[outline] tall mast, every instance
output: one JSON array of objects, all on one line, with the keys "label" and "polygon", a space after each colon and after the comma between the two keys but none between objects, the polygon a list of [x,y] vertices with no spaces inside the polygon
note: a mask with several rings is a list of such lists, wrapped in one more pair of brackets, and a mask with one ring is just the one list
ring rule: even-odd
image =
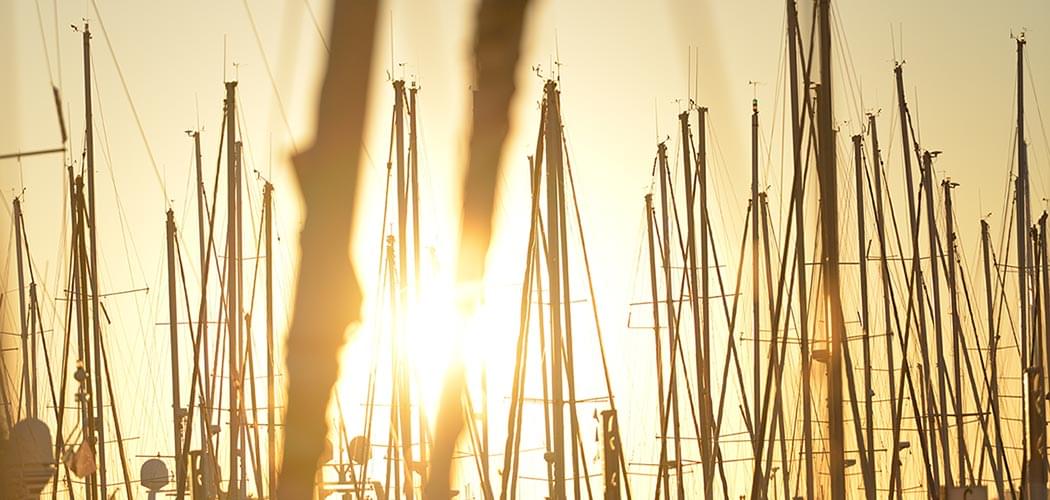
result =
[{"label": "tall mast", "polygon": [[178,324],[175,265],[175,235],[176,229],[173,210],[169,209],[166,215],[167,271],[168,280],[169,334],[171,365],[172,401],[174,452],[176,483],[176,497],[180,500],[186,496],[184,491],[186,467],[184,454],[182,448],[182,417],[183,411],[181,407],[178,346]]},{"label": "tall mast", "polygon": [[[574,350],[568,244],[569,234],[566,218],[567,206],[565,184],[566,168],[562,161],[563,148],[565,143],[562,133],[562,126],[560,110],[560,92],[555,92],[553,96],[555,100],[555,104],[558,145],[557,168],[555,172],[555,181],[557,185],[557,193],[559,227],[562,234],[560,241],[560,270],[562,282],[562,301],[564,324],[564,344],[566,385],[568,396],[569,417],[573,484],[573,499],[581,500],[581,483],[586,482],[589,492],[590,486],[586,471],[586,463],[582,464],[583,472],[581,472],[581,447],[576,445],[580,443],[579,424],[575,391]],[[610,405],[612,403],[612,395],[610,391],[609,396]],[[582,242],[582,232],[578,234]],[[586,255],[584,251],[584,263],[586,263]]]},{"label": "tall mast", "polygon": [[932,405],[926,396],[932,394],[932,380],[930,374],[930,360],[927,343],[925,312],[925,303],[922,299],[923,282],[919,238],[919,228],[922,220],[915,201],[920,191],[914,185],[911,146],[918,147],[910,138],[910,114],[907,106],[904,87],[902,63],[898,63],[894,68],[898,108],[901,119],[902,152],[906,182],[912,261],[909,282],[908,305],[908,315],[905,319],[905,329],[912,322],[911,311],[918,311],[917,326],[920,337],[918,342],[923,360],[919,367],[922,374],[921,380],[923,405],[927,412],[928,426],[929,459],[932,473],[932,485],[937,486],[940,482],[940,471],[938,465],[936,426],[934,422],[935,417]]},{"label": "tall mast", "polygon": [[1030,325],[1029,366],[1026,371],[1028,382],[1028,403],[1031,459],[1028,464],[1027,498],[1032,499],[1045,498],[1045,482],[1040,482],[1040,476],[1045,477],[1045,464],[1042,459],[1044,452],[1040,450],[1046,444],[1046,416],[1044,396],[1043,363],[1045,349],[1043,331],[1044,323],[1039,321],[1041,305],[1048,299],[1042,291],[1040,279],[1045,270],[1040,265],[1042,247],[1038,243],[1040,229],[1032,225],[1027,232],[1029,248],[1030,275],[1032,290],[1031,303],[1032,321]]},{"label": "tall mast", "polygon": [[239,284],[240,280],[239,267],[239,193],[240,189],[239,168],[239,152],[236,139],[236,91],[237,81],[225,82],[226,93],[225,108],[226,113],[227,179],[227,207],[228,211],[227,232],[226,278],[227,290],[228,354],[229,378],[228,382],[230,411],[229,416],[229,475],[228,492],[233,499],[244,493],[240,490],[240,466],[241,468],[239,394],[240,342],[240,308]]},{"label": "tall mast", "polygon": [[32,394],[36,391],[25,390],[35,384],[35,374],[30,374],[30,350],[32,346],[29,336],[29,329],[27,324],[26,297],[26,289],[24,277],[24,268],[22,222],[21,203],[19,197],[15,197],[13,203],[18,282],[19,296],[19,311],[22,364],[21,377],[25,395],[23,399],[25,406],[25,417],[30,418],[35,418],[35,403],[32,398]]},{"label": "tall mast", "polygon": [[102,498],[107,498],[105,428],[104,421],[105,399],[103,395],[102,382],[104,373],[101,356],[101,332],[97,258],[97,226],[95,192],[95,177],[92,106],[90,49],[90,33],[89,26],[85,21],[83,33],[84,80],[85,98],[85,125],[86,129],[85,146],[87,178],[87,206],[89,222],[86,227],[90,230],[89,245],[90,250],[88,276],[91,285],[90,292],[84,289],[81,293],[90,293],[93,348],[96,369],[93,375],[95,386],[94,391],[96,443],[98,447],[98,455],[100,467],[98,467],[99,493]]},{"label": "tall mast", "polygon": [[840,293],[839,266],[839,234],[837,204],[838,194],[832,104],[832,76],[830,0],[818,0],[820,60],[820,84],[817,88],[818,152],[818,175],[820,182],[820,199],[823,257],[823,267],[824,291],[828,305],[830,320],[829,329],[830,351],[828,371],[828,428],[831,495],[832,500],[842,500],[846,498],[842,378],[843,347],[845,328]]},{"label": "tall mast", "polygon": [[[982,258],[985,286],[986,315],[987,319],[989,379],[989,398],[995,429],[996,455],[994,459],[994,466],[996,470],[1003,470],[1003,447],[1001,423],[999,405],[998,369],[997,365],[998,357],[998,335],[994,313],[994,305],[991,266],[991,246],[989,226],[987,220],[981,220]],[[1014,486],[1010,484],[1011,491]]]},{"label": "tall mast", "polygon": [[[1035,272],[1032,277],[1032,287],[1037,290],[1036,297],[1043,297],[1042,302],[1036,298],[1032,313],[1034,328],[1032,334],[1032,356],[1039,356],[1038,370],[1031,370],[1038,378],[1031,393],[1046,394],[1047,381],[1046,377],[1048,364],[1050,360],[1050,265],[1050,257],[1047,253],[1047,214],[1045,210],[1036,224],[1032,226],[1032,268]],[[1044,397],[1038,398],[1038,431],[1042,438],[1042,444],[1047,442],[1047,411]],[[1037,448],[1038,453],[1043,451],[1044,475],[1046,471],[1046,446]],[[1046,482],[1042,482],[1041,492],[1046,492]],[[1036,320],[1042,312],[1043,322]],[[1032,491],[1032,497],[1038,497],[1039,493]]]},{"label": "tall mast", "polygon": [[953,485],[952,461],[949,446],[949,425],[947,387],[947,372],[941,313],[940,272],[938,247],[940,238],[935,219],[933,182],[932,153],[924,150],[922,157],[922,184],[926,201],[928,240],[931,266],[930,271],[933,306],[933,332],[937,354],[936,366],[938,391],[937,400],[939,404],[939,435],[943,460],[943,485],[950,489]]},{"label": "tall mast", "polygon": [[893,347],[892,312],[891,296],[893,292],[890,278],[887,252],[883,188],[881,152],[879,146],[876,120],[874,114],[868,114],[868,121],[872,144],[872,165],[874,172],[874,186],[876,227],[878,235],[881,286],[883,298],[883,315],[887,371],[891,424],[890,477],[889,491],[891,499],[895,494],[899,499],[903,492],[900,479],[900,435],[901,431],[898,410],[895,371],[897,370]]},{"label": "tall mast", "polygon": [[702,377],[704,381],[704,391],[700,396],[701,410],[707,423],[708,435],[705,441],[705,450],[708,458],[704,460],[711,463],[711,470],[705,476],[704,490],[705,498],[709,499],[713,496],[714,473],[714,462],[717,438],[714,434],[714,419],[711,378],[710,321],[709,238],[708,215],[706,145],[706,118],[707,108],[698,106],[697,164],[698,188],[698,195],[700,206],[700,279],[701,335],[704,357],[704,363]]},{"label": "tall mast", "polygon": [[[190,133],[194,143],[195,171],[197,187],[196,192],[200,269],[201,276],[200,313],[197,326],[199,330],[199,342],[201,346],[202,359],[200,363],[201,371],[201,381],[211,381],[208,351],[209,341],[208,330],[209,326],[208,317],[208,292],[207,288],[209,269],[208,245],[206,207],[206,189],[204,181],[201,150],[200,131],[195,130]],[[200,436],[202,453],[209,454],[211,449],[210,410],[209,396],[206,390],[201,392],[201,403],[200,416],[202,424]],[[196,388],[190,387],[191,394]],[[203,386],[208,387],[207,382]]]},{"label": "tall mast", "polygon": [[[408,110],[409,118],[409,199],[411,207],[412,229],[413,279],[415,302],[418,306],[421,290],[421,259],[419,197],[418,163],[419,159],[417,124],[417,111],[416,98],[419,88],[414,82],[409,89],[409,106]],[[482,377],[483,413],[483,427],[482,466],[486,482],[488,481],[489,453],[488,429],[487,376],[483,373]],[[421,404],[418,414],[420,435],[419,440],[419,463],[428,463],[428,437],[426,416]],[[426,484],[426,468],[420,467],[421,483]]]},{"label": "tall mast", "polygon": [[205,202],[204,197],[206,192],[204,183],[202,161],[200,137],[200,132],[195,130],[188,134],[193,138],[194,147],[196,186],[197,184],[196,192],[198,227],[199,253],[202,275],[207,272],[205,268],[206,264],[206,255],[207,247],[205,218]]},{"label": "tall mast", "polygon": [[798,189],[793,198],[795,210],[795,253],[798,290],[800,348],[802,371],[802,410],[803,416],[802,429],[803,437],[802,452],[804,459],[805,493],[807,499],[812,499],[814,492],[813,452],[812,443],[812,409],[811,404],[808,303],[807,269],[805,253],[804,196],[805,190],[802,161],[802,143],[803,139],[802,120],[800,112],[799,79],[797,47],[798,33],[798,15],[794,0],[786,0],[787,8],[788,26],[787,43],[790,62],[789,66],[791,103],[793,175]]},{"label": "tall mast", "polygon": [[[1022,347],[1033,350],[1038,344],[1029,331],[1029,323],[1035,316],[1029,305],[1030,264],[1028,260],[1029,248],[1028,234],[1031,225],[1029,175],[1027,149],[1024,132],[1024,73],[1023,69],[1025,40],[1023,35],[1016,37],[1017,103],[1017,122],[1016,126],[1018,171],[1015,187],[1016,207],[1019,311]],[[1029,386],[1028,448],[1026,489],[1030,499],[1046,499],[1046,484],[1047,480],[1045,412],[1042,398],[1043,370],[1041,354],[1037,352],[1028,352],[1023,362]]]},{"label": "tall mast", "polygon": [[859,274],[861,311],[862,346],[864,389],[864,439],[866,446],[866,459],[862,461],[866,498],[874,499],[876,494],[875,481],[873,388],[872,378],[870,322],[866,236],[864,198],[864,172],[862,152],[862,136],[858,134],[852,137],[854,153],[857,225]]},{"label": "tall mast", "polygon": [[759,223],[758,156],[758,100],[753,98],[752,104],[751,127],[751,195],[750,201],[754,218],[751,228],[751,265],[753,350],[753,396],[754,403],[752,422],[752,444],[754,459],[752,495],[758,498],[764,498],[764,491],[759,490],[763,485],[761,461],[763,437],[760,433],[763,415],[761,385],[761,338],[759,268]]},{"label": "tall mast", "polygon": [[710,438],[711,430],[707,416],[706,396],[709,392],[707,377],[707,363],[708,341],[701,329],[700,321],[707,321],[700,317],[699,303],[700,295],[697,271],[695,208],[696,203],[695,182],[692,165],[693,154],[691,146],[691,135],[689,129],[689,110],[679,114],[683,161],[684,184],[686,195],[686,211],[687,233],[685,266],[689,284],[689,303],[692,314],[694,334],[695,365],[700,416],[700,449],[703,478],[704,498],[710,498],[712,493],[711,486],[714,471]]},{"label": "tall mast", "polygon": [[[396,171],[398,211],[398,252],[397,257],[399,273],[398,280],[401,311],[407,310],[407,290],[410,285],[408,274],[408,255],[407,250],[408,234],[408,168],[405,157],[404,117],[406,96],[404,80],[398,80],[393,83],[395,94],[394,122],[396,143]],[[410,368],[407,362],[401,362],[399,371],[395,374],[398,397],[398,424],[405,470],[405,490],[410,500],[413,494],[411,467],[413,462],[412,443],[410,390],[408,373]]]},{"label": "tall mast", "polygon": [[668,404],[672,419],[675,472],[675,480],[678,500],[685,499],[681,454],[680,412],[677,389],[677,369],[676,365],[679,330],[675,319],[676,315],[673,292],[671,250],[671,240],[670,235],[672,231],[669,215],[670,191],[669,169],[667,160],[666,147],[665,143],[659,143],[658,148],[658,164],[661,195],[662,259],[668,334],[669,354],[671,358],[669,380],[669,395]]},{"label": "tall mast", "polygon": [[[88,308],[87,261],[85,236],[86,214],[84,198],[84,182],[82,176],[76,176],[74,180],[72,167],[69,167],[69,174],[72,187],[73,245],[72,297],[75,302],[77,330],[77,356],[78,364],[74,377],[78,384],[77,400],[79,404],[81,424],[84,429],[83,441],[93,446],[95,423],[92,401],[93,388],[88,376],[92,371],[93,356],[90,344],[90,328],[88,324]],[[85,487],[86,497],[91,500],[98,499],[98,487],[97,474],[91,474],[86,478]]]},{"label": "tall mast", "polygon": [[656,251],[654,229],[656,223],[652,197],[651,193],[645,195],[646,213],[646,227],[649,255],[650,287],[651,291],[653,322],[653,333],[654,337],[658,408],[660,433],[659,438],[660,446],[656,495],[658,499],[661,489],[665,500],[670,498],[669,488],[670,486],[667,462],[666,409],[664,398],[664,383],[662,349],[660,338],[660,302],[656,264]]},{"label": "tall mast", "polygon": [[955,408],[955,418],[957,457],[959,469],[958,480],[960,487],[965,488],[969,483],[966,478],[966,449],[963,414],[965,410],[964,406],[961,369],[961,357],[965,354],[960,346],[963,335],[957,294],[956,257],[955,241],[956,237],[954,226],[951,190],[955,184],[946,179],[942,183],[945,199],[945,215],[947,247],[949,297],[952,317],[953,361],[953,371],[956,407]]},{"label": "tall mast", "polygon": [[547,192],[548,232],[548,292],[551,314],[551,387],[553,423],[552,421],[554,465],[554,490],[552,500],[561,500],[565,498],[565,476],[564,409],[563,382],[562,305],[564,301],[561,288],[560,269],[561,228],[559,222],[558,211],[560,194],[556,177],[562,168],[562,135],[556,85],[555,81],[548,81],[545,85],[546,115],[545,140],[548,170],[546,188]]},{"label": "tall mast", "polygon": [[266,182],[263,190],[265,254],[266,286],[266,340],[267,354],[266,358],[267,396],[266,416],[267,420],[267,490],[271,499],[276,498],[276,480],[277,476],[276,463],[276,426],[275,367],[275,348],[273,302],[274,293],[273,284],[273,242],[272,199],[273,187],[270,182]]}]

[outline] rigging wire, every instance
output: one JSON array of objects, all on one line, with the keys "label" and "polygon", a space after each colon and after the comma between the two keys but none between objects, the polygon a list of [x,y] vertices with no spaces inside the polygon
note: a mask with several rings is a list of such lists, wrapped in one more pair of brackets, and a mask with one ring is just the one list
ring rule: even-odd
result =
[{"label": "rigging wire", "polygon": [[113,63],[118,75],[122,88],[131,110],[140,136],[146,149],[150,163],[159,186],[162,191],[165,202],[165,207],[170,207],[169,195],[149,141],[145,133],[143,125],[128,86],[103,20],[101,12],[97,4],[96,0],[90,0],[96,16]]}]

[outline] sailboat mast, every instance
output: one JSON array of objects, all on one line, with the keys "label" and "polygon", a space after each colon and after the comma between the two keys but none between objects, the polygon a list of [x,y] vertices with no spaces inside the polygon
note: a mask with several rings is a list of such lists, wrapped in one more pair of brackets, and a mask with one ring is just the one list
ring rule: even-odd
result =
[{"label": "sailboat mast", "polygon": [[753,471],[752,496],[759,499],[764,498],[764,490],[759,490],[763,487],[761,459],[764,435],[760,435],[763,416],[761,384],[761,338],[759,268],[759,216],[760,212],[758,182],[758,131],[759,123],[758,100],[753,98],[751,120],[751,196],[750,201],[754,218],[751,228],[751,264],[753,352],[753,396],[754,403],[752,422],[752,444],[754,464]]},{"label": "sailboat mast", "polygon": [[941,310],[940,277],[939,253],[938,249],[940,237],[936,225],[934,203],[932,153],[924,150],[922,157],[922,183],[926,204],[928,240],[931,263],[930,270],[933,306],[933,332],[937,359],[936,364],[938,392],[937,399],[939,403],[939,436],[941,445],[944,487],[951,488],[953,484],[952,460],[949,445],[949,425],[947,387],[947,372]]},{"label": "sailboat mast", "polygon": [[[273,242],[272,199],[273,187],[270,182],[266,182],[263,191],[263,208],[265,248],[266,296],[266,344],[267,352],[266,356],[267,404],[266,410],[267,426],[267,490],[271,499],[276,498],[276,481],[277,477],[276,460],[276,428],[275,365],[275,347],[273,301],[274,296],[273,281]],[[340,419],[341,426],[344,421]]]},{"label": "sailboat mast", "polygon": [[[417,94],[420,87],[413,83],[409,89],[408,113],[409,117],[409,174],[409,200],[411,207],[413,274],[414,296],[418,305],[421,294],[421,253],[420,230],[419,193],[419,173],[418,166],[419,158],[417,124]],[[482,378],[482,402],[483,427],[482,466],[484,470],[485,481],[488,481],[489,451],[487,376],[483,373]],[[419,439],[419,463],[428,463],[428,432],[426,415],[421,404],[418,411]],[[427,475],[425,466],[419,469],[421,483],[426,484]]]},{"label": "sailboat mast", "polygon": [[715,431],[711,378],[710,319],[710,306],[709,253],[710,241],[708,211],[706,136],[706,121],[707,107],[698,107],[697,161],[696,165],[698,181],[697,195],[700,206],[700,291],[701,343],[704,355],[703,373],[698,375],[704,382],[703,392],[700,396],[701,410],[707,423],[707,437],[705,441],[706,463],[710,462],[711,470],[705,473],[704,494],[707,499],[713,498],[714,470],[717,442]]},{"label": "sailboat mast", "polygon": [[[73,378],[78,382],[77,399],[79,404],[81,424],[84,430],[83,443],[94,446],[95,415],[92,403],[93,388],[88,375],[93,371],[92,366],[93,355],[90,345],[90,328],[88,324],[88,307],[87,262],[85,237],[86,213],[84,202],[84,182],[82,176],[73,177],[72,166],[69,171],[73,194],[72,198],[73,212],[73,255],[72,288],[71,295],[75,301],[77,330],[77,354],[78,366]],[[97,473],[88,474],[85,483],[85,496],[90,500],[98,499],[98,480]]]},{"label": "sailboat mast", "polygon": [[806,499],[812,499],[814,492],[813,452],[812,443],[812,411],[811,402],[809,334],[807,270],[805,251],[805,233],[804,200],[805,186],[802,161],[802,143],[803,139],[802,120],[800,110],[798,56],[797,51],[798,41],[798,15],[795,0],[786,0],[788,23],[787,43],[790,62],[789,67],[791,103],[793,176],[798,187],[793,199],[795,210],[795,254],[798,285],[798,323],[800,343],[802,400],[802,452],[804,460],[805,491]]},{"label": "sailboat mast", "polygon": [[176,497],[181,500],[184,496],[185,459],[182,448],[182,427],[181,423],[183,411],[181,407],[178,344],[178,324],[175,265],[175,235],[176,229],[173,210],[169,209],[166,214],[166,235],[168,290],[169,340],[171,363],[171,375],[174,454],[176,482]]},{"label": "sailboat mast", "polygon": [[877,122],[873,114],[868,114],[868,120],[872,151],[872,167],[874,171],[874,185],[876,228],[878,236],[881,284],[883,299],[883,315],[888,383],[891,425],[890,476],[890,498],[896,495],[899,499],[903,492],[900,477],[900,435],[901,431],[897,405],[896,374],[897,367],[894,354],[893,323],[893,305],[891,301],[892,287],[887,259],[886,228],[883,194],[883,171],[878,139]]},{"label": "sailboat mast", "polygon": [[656,222],[652,196],[649,192],[645,197],[646,227],[649,255],[650,288],[652,304],[653,324],[657,386],[658,411],[660,432],[659,436],[660,448],[656,491],[655,495],[658,500],[662,489],[664,499],[668,500],[670,496],[669,487],[670,487],[667,461],[666,407],[664,397],[664,378],[662,348],[660,337],[660,298],[658,290],[658,276],[656,266],[655,226]]},{"label": "sailboat mast", "polygon": [[671,228],[669,216],[670,193],[671,189],[665,143],[660,143],[658,147],[658,163],[661,194],[661,214],[663,270],[669,351],[671,357],[669,379],[669,393],[668,404],[672,419],[675,473],[677,496],[679,500],[685,497],[681,456],[680,415],[677,387],[677,348],[680,332],[676,323],[676,313],[673,294],[671,250]]},{"label": "sailboat mast", "polygon": [[[408,306],[407,289],[415,284],[410,284],[408,273],[408,195],[409,170],[405,159],[405,126],[404,122],[406,97],[404,80],[398,80],[393,83],[395,94],[394,122],[396,145],[396,172],[398,212],[398,280],[401,311],[405,311]],[[400,362],[398,371],[395,375],[398,395],[398,422],[405,472],[405,490],[410,500],[413,494],[411,467],[413,460],[412,443],[410,390],[408,373],[410,365],[406,362]]]},{"label": "sailboat mast", "polygon": [[693,172],[693,152],[691,146],[692,139],[689,127],[690,110],[686,110],[679,115],[683,163],[684,184],[686,197],[686,273],[689,283],[689,304],[693,320],[695,366],[700,414],[699,431],[699,444],[703,477],[704,498],[711,498],[711,484],[714,471],[710,438],[711,428],[708,418],[706,399],[709,393],[707,375],[708,342],[701,328],[700,303],[699,279],[698,275],[695,213],[696,199],[695,185],[696,179]]},{"label": "sailboat mast", "polygon": [[817,88],[818,154],[818,175],[820,183],[820,201],[822,234],[824,291],[829,308],[829,364],[827,372],[828,402],[828,426],[830,478],[831,487],[830,496],[833,500],[842,500],[846,498],[845,450],[844,431],[842,367],[843,362],[844,322],[840,293],[839,262],[838,192],[832,104],[832,74],[830,0],[818,0],[820,76],[820,83]]},{"label": "sailboat mast", "polygon": [[1041,389],[1044,376],[1040,353],[1032,352],[1038,344],[1029,330],[1029,322],[1036,317],[1029,304],[1029,245],[1028,236],[1031,223],[1028,155],[1024,132],[1024,73],[1023,69],[1025,40],[1022,34],[1016,38],[1017,104],[1017,122],[1016,126],[1018,171],[1015,185],[1016,207],[1019,311],[1021,342],[1028,351],[1023,362],[1029,387],[1028,402],[1028,454],[1026,467],[1027,477],[1025,489],[1031,499],[1046,499],[1047,468],[1045,414]]},{"label": "sailboat mast", "polygon": [[[26,298],[26,289],[24,277],[24,265],[21,203],[19,197],[15,197],[13,203],[16,252],[19,296],[19,311],[22,365],[21,375],[23,388],[28,388],[35,384],[34,374],[30,374],[30,355],[31,343],[29,337],[29,331],[27,323]],[[25,405],[24,413],[27,418],[35,418],[35,403],[32,398],[34,391],[23,389],[25,395],[23,401]]]},{"label": "sailboat mast", "polygon": [[[200,136],[200,130],[195,130],[190,134],[193,139],[195,163],[198,239],[201,280],[200,307],[201,314],[198,322],[200,349],[203,359],[199,364],[202,372],[200,376],[203,381],[211,381],[210,366],[207,346],[210,345],[208,333],[209,324],[208,319],[208,292],[207,288],[209,269],[206,203],[205,197],[206,189],[204,182]],[[205,454],[210,447],[211,435],[209,428],[210,423],[210,409],[205,411],[204,406],[211,407],[205,390],[201,392],[201,449]],[[191,387],[189,391],[193,391],[197,388]]]},{"label": "sailboat mast", "polygon": [[226,272],[227,298],[228,346],[227,362],[229,367],[228,389],[229,393],[229,476],[228,491],[231,498],[238,498],[242,493],[240,489],[240,469],[241,465],[239,393],[240,343],[240,289],[238,233],[240,228],[239,219],[238,194],[240,190],[239,173],[239,152],[236,139],[236,91],[237,81],[225,82],[226,94],[225,109],[226,113],[227,179],[227,207],[228,211],[227,232]]},{"label": "sailboat mast", "polygon": [[558,211],[560,194],[556,177],[562,166],[562,151],[560,113],[557,98],[557,89],[554,81],[548,81],[545,85],[546,112],[545,143],[548,169],[546,188],[547,192],[548,238],[548,292],[551,314],[550,348],[551,356],[551,372],[552,422],[554,465],[554,490],[552,500],[561,500],[565,498],[565,445],[564,440],[565,402],[563,394],[564,383],[563,374],[562,305],[565,301],[562,295],[560,272],[560,262],[562,230],[559,222]]},{"label": "sailboat mast", "polygon": [[864,194],[864,171],[862,151],[862,135],[858,134],[852,137],[854,151],[856,207],[857,221],[858,253],[861,315],[864,405],[864,444],[866,444],[866,460],[862,460],[866,498],[874,499],[876,494],[875,484],[874,429],[874,421],[871,342],[867,259]]},{"label": "sailboat mast", "polygon": [[951,191],[954,185],[950,180],[944,180],[942,184],[945,198],[945,220],[946,226],[948,278],[949,294],[952,319],[953,361],[953,371],[956,407],[955,416],[957,458],[959,467],[958,480],[960,487],[966,487],[969,483],[966,478],[966,449],[963,414],[964,410],[961,364],[961,359],[964,353],[960,346],[962,330],[957,292],[956,236],[954,228],[953,209]]},{"label": "sailboat mast", "polygon": [[1003,470],[1003,448],[1001,422],[999,410],[999,404],[998,369],[997,365],[998,357],[998,335],[994,313],[994,305],[991,266],[991,246],[989,226],[987,220],[981,220],[981,235],[982,259],[985,287],[986,314],[987,318],[989,381],[989,400],[994,421],[996,452],[994,460],[994,467],[998,470]]},{"label": "sailboat mast", "polygon": [[97,236],[98,220],[96,216],[94,147],[93,142],[93,131],[91,79],[90,44],[91,37],[89,26],[85,21],[83,33],[84,80],[85,98],[85,159],[87,174],[87,207],[89,223],[85,226],[89,231],[89,262],[88,277],[91,287],[90,292],[83,289],[82,293],[90,293],[91,307],[92,340],[95,362],[94,387],[95,421],[96,441],[100,466],[98,467],[99,495],[103,498],[107,498],[105,428],[104,421],[105,399],[103,395],[102,381],[104,375],[101,356],[101,332],[97,258]]}]

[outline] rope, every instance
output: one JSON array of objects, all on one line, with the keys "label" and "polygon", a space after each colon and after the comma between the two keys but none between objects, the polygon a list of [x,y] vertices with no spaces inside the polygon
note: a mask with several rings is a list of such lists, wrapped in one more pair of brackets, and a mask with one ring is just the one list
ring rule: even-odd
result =
[{"label": "rope", "polygon": [[158,166],[151,146],[146,136],[142,122],[129,90],[124,74],[118,61],[106,28],[105,27],[101,12],[97,5],[96,0],[91,0],[91,3],[97,17],[102,33],[121,84],[123,91],[131,109],[139,133],[147,152],[153,172],[162,191],[166,208],[170,207],[170,202],[166,187]]}]

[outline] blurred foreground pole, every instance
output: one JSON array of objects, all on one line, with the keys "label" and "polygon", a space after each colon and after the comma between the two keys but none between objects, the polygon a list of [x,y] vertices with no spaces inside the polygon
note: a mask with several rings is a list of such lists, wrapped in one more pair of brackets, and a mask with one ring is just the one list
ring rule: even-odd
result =
[{"label": "blurred foreground pole", "polygon": [[293,315],[287,341],[288,395],[285,418],[285,435],[277,497],[283,499],[312,499],[315,475],[327,433],[326,412],[330,395],[338,373],[338,354],[344,341],[346,328],[360,319],[361,291],[349,258],[352,219],[367,102],[367,93],[372,57],[378,1],[374,0],[336,1],[333,9],[329,61],[320,96],[315,144],[293,159],[305,210],[305,217],[300,240],[301,252]]},{"label": "blurred foreground pole", "polygon": [[[505,139],[509,129],[509,107],[515,91],[515,73],[519,60],[525,11],[528,0],[482,0],[479,7],[476,27],[474,52],[476,72],[475,107],[462,195],[461,226],[456,282],[462,294],[459,298],[463,316],[469,318],[480,291],[485,268],[485,259],[490,243],[495,192]],[[454,448],[464,424],[463,394],[466,389],[462,364],[454,363],[447,377],[441,399],[428,483],[425,487],[424,498],[428,500],[451,498],[450,474]]]}]

